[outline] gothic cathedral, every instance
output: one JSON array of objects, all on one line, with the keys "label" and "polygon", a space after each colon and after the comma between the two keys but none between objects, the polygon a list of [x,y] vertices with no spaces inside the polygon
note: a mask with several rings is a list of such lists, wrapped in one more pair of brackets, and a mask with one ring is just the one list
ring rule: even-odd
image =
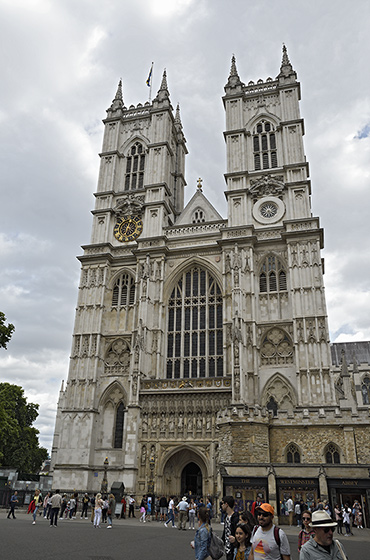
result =
[{"label": "gothic cathedral", "polygon": [[190,492],[217,500],[224,492],[233,494],[243,508],[258,495],[276,505],[281,515],[287,494],[313,502],[320,498],[334,501],[357,494],[367,512],[370,463],[369,398],[364,398],[364,384],[370,396],[370,377],[353,352],[344,347],[338,361],[336,345],[330,345],[323,278],[323,234],[318,218],[311,214],[311,187],[303,143],[304,125],[299,109],[300,85],[284,46],[279,76],[245,84],[240,80],[234,56],[223,99],[226,116],[225,138],[227,158],[226,182],[227,218],[223,218],[206,198],[199,179],[195,194],[184,207],[186,141],[178,108],[172,107],[165,73],[154,101],[125,107],[121,81],[104,123],[105,128],[90,244],[83,247],[81,274],[68,381],[60,393],[52,454],[54,488],[99,491],[107,457],[108,486],[117,481],[124,482],[126,491],[140,496],[152,488],[156,494],[179,495]]}]

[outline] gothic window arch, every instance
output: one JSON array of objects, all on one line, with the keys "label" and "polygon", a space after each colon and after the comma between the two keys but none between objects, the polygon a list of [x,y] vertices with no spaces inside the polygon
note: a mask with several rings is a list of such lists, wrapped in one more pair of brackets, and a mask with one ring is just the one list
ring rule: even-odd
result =
[{"label": "gothic window arch", "polygon": [[340,464],[340,453],[339,449],[337,445],[331,442],[326,446],[324,454],[325,458],[325,462],[329,464]]},{"label": "gothic window arch", "polygon": [[366,405],[370,404],[370,376],[366,375],[363,380],[361,386],[362,400],[364,405]]},{"label": "gothic window arch", "polygon": [[206,220],[204,211],[200,208],[197,208],[194,212],[192,218],[192,222],[193,224],[200,223],[204,223]]},{"label": "gothic window arch", "polygon": [[130,190],[134,190],[143,188],[144,184],[145,156],[145,149],[142,143],[138,142],[132,145],[126,158],[125,186],[126,191]]},{"label": "gothic window arch", "polygon": [[293,363],[293,345],[290,338],[286,332],[279,328],[276,327],[269,330],[263,337],[260,352],[262,365],[280,365]]},{"label": "gothic window arch", "polygon": [[254,165],[255,170],[274,168],[278,166],[277,162],[276,139],[275,126],[270,122],[262,119],[255,127],[253,133],[253,143]]},{"label": "gothic window arch", "polygon": [[290,444],[289,444],[286,450],[286,462],[292,464],[296,464],[301,463],[301,455],[299,450],[296,444],[292,443]]},{"label": "gothic window arch", "polygon": [[280,259],[274,255],[269,255],[264,259],[260,269],[259,284],[260,293],[283,292],[287,292],[287,278],[285,269]]},{"label": "gothic window arch", "polygon": [[133,277],[128,273],[124,273],[118,277],[113,287],[112,304],[113,307],[123,308],[127,308],[133,305],[135,301],[135,281]]},{"label": "gothic window arch", "polygon": [[195,266],[182,274],[171,294],[168,305],[167,332],[167,360],[166,375],[167,379],[176,378],[223,377],[223,302],[220,287],[209,271],[197,266]]},{"label": "gothic window arch", "polygon": [[115,425],[114,430],[113,447],[116,448],[122,448],[123,440],[124,421],[125,407],[123,402],[121,401],[118,405],[116,409],[115,418]]}]

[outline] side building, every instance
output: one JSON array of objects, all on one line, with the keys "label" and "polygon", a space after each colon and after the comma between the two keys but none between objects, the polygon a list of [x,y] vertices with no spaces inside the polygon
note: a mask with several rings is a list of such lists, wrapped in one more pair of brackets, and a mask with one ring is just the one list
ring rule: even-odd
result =
[{"label": "side building", "polygon": [[227,158],[226,186],[227,218],[223,218],[206,198],[200,180],[190,201],[184,206],[186,142],[178,109],[172,107],[165,72],[154,102],[125,107],[121,82],[107,114],[90,244],[83,247],[82,266],[69,375],[59,399],[52,456],[54,485],[64,489],[99,490],[107,457],[108,484],[123,481],[127,491],[142,494],[154,488],[155,493],[211,495],[215,500],[224,492],[235,494],[242,508],[259,494],[277,506],[279,512],[288,493],[312,502],[320,498],[335,501],[358,495],[366,509],[370,503],[369,480],[370,456],[369,410],[362,388],[370,378],[368,363],[355,360],[350,350],[338,356],[330,346],[321,257],[324,236],[317,217],[311,214],[311,187],[303,143],[304,127],[299,108],[300,86],[284,46],[279,76],[247,85],[240,80],[234,56],[223,99],[226,116],[225,138]]}]

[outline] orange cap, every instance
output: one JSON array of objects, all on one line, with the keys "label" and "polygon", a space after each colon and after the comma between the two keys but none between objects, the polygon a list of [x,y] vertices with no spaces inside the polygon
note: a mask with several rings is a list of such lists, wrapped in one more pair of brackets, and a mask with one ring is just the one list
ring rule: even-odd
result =
[{"label": "orange cap", "polygon": [[258,510],[262,510],[272,515],[274,515],[274,507],[267,503],[264,503],[260,505],[256,508],[257,512]]}]

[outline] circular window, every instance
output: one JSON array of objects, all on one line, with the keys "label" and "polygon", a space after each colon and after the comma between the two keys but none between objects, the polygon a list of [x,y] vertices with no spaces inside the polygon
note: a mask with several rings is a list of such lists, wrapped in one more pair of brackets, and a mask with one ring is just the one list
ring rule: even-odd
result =
[{"label": "circular window", "polygon": [[262,224],[268,224],[275,223],[282,219],[285,213],[285,205],[279,198],[270,196],[269,197],[265,197],[259,200],[254,204],[253,211],[253,216],[255,220]]},{"label": "circular window", "polygon": [[262,217],[267,218],[271,218],[275,216],[277,214],[278,208],[276,204],[272,202],[265,202],[260,208],[260,213]]}]

